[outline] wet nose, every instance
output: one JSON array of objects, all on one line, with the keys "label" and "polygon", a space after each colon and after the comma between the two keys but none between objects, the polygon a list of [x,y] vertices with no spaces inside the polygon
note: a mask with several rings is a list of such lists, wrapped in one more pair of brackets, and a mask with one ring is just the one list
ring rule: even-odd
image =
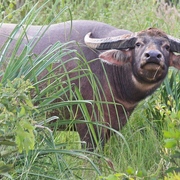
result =
[{"label": "wet nose", "polygon": [[156,60],[156,61],[160,61],[162,56],[161,52],[157,50],[149,50],[151,51],[146,51],[144,54],[146,61],[151,61],[149,62]]}]

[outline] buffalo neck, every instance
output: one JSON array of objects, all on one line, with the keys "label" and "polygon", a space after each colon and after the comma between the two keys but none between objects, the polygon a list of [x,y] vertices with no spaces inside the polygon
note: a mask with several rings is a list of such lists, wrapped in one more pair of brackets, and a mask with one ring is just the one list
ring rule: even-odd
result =
[{"label": "buffalo neck", "polygon": [[110,83],[111,83],[111,87],[113,87],[113,93],[115,100],[127,103],[132,104],[132,106],[137,104],[140,101],[150,95],[159,87],[161,82],[154,84],[139,83],[135,78],[132,72],[132,67],[130,63],[128,63],[123,66],[118,67],[120,66],[105,65],[107,66],[107,70]]}]

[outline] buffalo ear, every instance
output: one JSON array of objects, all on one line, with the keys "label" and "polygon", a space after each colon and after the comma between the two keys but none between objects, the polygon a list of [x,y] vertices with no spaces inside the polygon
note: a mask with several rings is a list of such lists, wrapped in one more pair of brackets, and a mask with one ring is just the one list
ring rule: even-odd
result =
[{"label": "buffalo ear", "polygon": [[170,56],[170,66],[172,66],[179,70],[180,70],[180,55],[176,55],[173,53],[171,53]]},{"label": "buffalo ear", "polygon": [[132,61],[132,56],[131,52],[132,54],[131,50],[109,50],[107,51],[106,51],[100,54],[99,57],[102,61],[107,63],[110,64],[114,65],[121,66],[127,63]]}]

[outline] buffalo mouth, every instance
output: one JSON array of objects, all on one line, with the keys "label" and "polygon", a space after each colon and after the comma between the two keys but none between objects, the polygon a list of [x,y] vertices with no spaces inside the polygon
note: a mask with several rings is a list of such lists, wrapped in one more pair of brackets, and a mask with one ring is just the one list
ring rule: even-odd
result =
[{"label": "buffalo mouth", "polygon": [[164,78],[165,70],[166,69],[164,63],[159,62],[155,61],[157,62],[152,62],[152,61],[150,62],[145,62],[141,63],[140,70],[140,74],[143,79],[148,82],[155,82],[160,80]]},{"label": "buffalo mouth", "polygon": [[149,70],[153,70],[151,71],[158,69],[156,68],[161,69],[163,69],[161,70],[165,69],[165,66],[163,62],[155,60],[151,60],[147,61],[143,61],[141,64],[141,68],[147,70],[145,69]]}]

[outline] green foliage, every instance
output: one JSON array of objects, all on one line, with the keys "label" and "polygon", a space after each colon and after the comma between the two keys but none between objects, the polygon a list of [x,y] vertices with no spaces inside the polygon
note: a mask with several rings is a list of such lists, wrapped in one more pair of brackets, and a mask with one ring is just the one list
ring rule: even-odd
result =
[{"label": "green foliage", "polygon": [[180,180],[180,173],[172,173],[168,174],[167,176],[165,176],[164,180]]},{"label": "green foliage", "polygon": [[180,170],[180,150],[179,152],[180,146],[180,105],[179,101],[180,91],[180,86],[179,82],[180,78],[180,74],[178,72],[174,71],[170,73],[169,78],[165,80],[165,81],[162,87],[161,85],[161,89],[162,90],[157,93],[158,96],[151,97],[146,108],[147,116],[148,118],[152,120],[152,122],[150,122],[155,129],[159,139],[163,139],[164,143],[162,147],[162,152],[164,152],[162,155],[165,162],[164,167],[165,165],[166,173],[179,172]]},{"label": "green foliage", "polygon": [[180,111],[176,112],[178,113],[173,112],[170,114],[166,116],[166,118],[168,122],[168,130],[164,130],[163,132],[165,144],[164,146],[166,151],[165,157],[167,165],[168,164],[170,164],[166,172],[168,173],[173,172],[180,172],[180,136],[180,121],[179,123],[180,115]]},{"label": "green foliage", "polygon": [[[35,129],[34,124],[35,123],[33,115],[34,112],[37,112],[36,108],[34,107],[30,96],[30,92],[33,87],[29,80],[25,81],[21,78],[15,78],[12,82],[8,80],[6,85],[4,86],[0,83],[0,140],[1,150],[0,157],[2,158],[7,157],[11,157],[15,152],[20,151],[18,152],[26,151],[26,153],[34,149],[35,142],[34,129]],[[0,173],[4,173],[12,170],[13,164],[6,164],[1,159],[0,164]]]},{"label": "green foliage", "polygon": [[[14,137],[13,146],[7,152],[3,162],[2,170],[3,176],[6,176],[5,171],[10,173],[8,175],[16,178],[20,175],[23,180],[30,176],[52,178],[69,179],[79,174],[83,175],[85,173],[78,173],[79,169],[86,171],[86,169],[91,169],[96,174],[100,175],[101,173],[98,166],[87,156],[101,156],[95,153],[90,153],[83,150],[72,150],[76,147],[80,147],[80,139],[69,142],[62,140],[69,138],[62,137],[64,133],[58,133],[62,136],[56,135],[56,129],[52,132],[47,126],[61,127],[64,126],[72,126],[76,123],[87,123],[86,118],[90,123],[90,117],[87,110],[84,105],[91,102],[82,99],[80,93],[71,82],[72,80],[69,76],[69,74],[74,72],[80,74],[80,70],[79,69],[83,67],[84,75],[81,75],[81,77],[86,76],[93,81],[94,77],[86,61],[79,63],[78,67],[69,72],[65,68],[65,63],[60,63],[63,57],[76,52],[75,50],[70,50],[66,48],[69,44],[73,44],[75,42],[68,42],[63,44],[59,42],[54,44],[39,55],[32,56],[32,49],[41,37],[32,39],[26,43],[26,46],[19,52],[20,45],[23,39],[26,35],[24,31],[20,34],[14,49],[10,57],[8,56],[11,40],[15,37],[22,25],[24,25],[24,30],[26,30],[30,24],[34,23],[37,16],[41,14],[42,9],[46,4],[46,3],[39,7],[35,5],[19,24],[15,28],[6,44],[0,49],[2,55],[0,63],[1,77],[2,88],[10,85],[18,78],[23,76],[24,80],[32,84],[33,88],[31,94],[32,99],[31,104],[37,104],[36,110],[33,109],[29,110],[29,114],[32,111],[33,118],[31,122],[32,124],[36,119],[36,136],[34,136],[34,126],[30,126],[24,119],[21,119],[20,123],[7,130],[17,132],[16,137]],[[77,104],[77,111],[83,110],[84,122],[74,121],[76,115],[72,111],[72,106]],[[24,106],[18,109],[18,117],[28,115]],[[60,117],[50,115],[51,111],[59,111]],[[64,69],[64,73],[55,74],[55,69]],[[69,121],[64,118],[64,110],[69,113]],[[72,158],[79,162],[79,166],[75,161],[69,168],[69,162],[72,162]],[[26,150],[32,148],[36,148],[25,154],[22,150]],[[56,123],[52,123],[49,125],[48,123],[58,119],[61,119]],[[41,73],[46,70],[47,72],[46,76],[41,76]],[[15,168],[15,171],[9,172],[13,164]],[[21,154],[18,153],[15,145],[18,145]],[[24,101],[28,103],[27,99],[23,96],[21,96]],[[24,83],[24,89],[28,88],[28,84]],[[54,101],[58,98],[63,101],[58,102]],[[47,26],[42,33],[45,33],[49,26]],[[33,144],[32,143],[35,137],[37,143]],[[54,63],[58,63],[56,67],[51,66]],[[50,24],[54,22],[55,19],[51,19]],[[85,163],[87,167],[83,170],[83,166]],[[22,140],[27,146],[23,147]],[[56,139],[61,139],[61,141],[56,142]],[[61,15],[63,11],[59,11],[59,15]],[[69,61],[74,60],[73,56]],[[79,76],[73,78],[74,81]],[[76,59],[78,63],[78,54]],[[24,23],[28,23],[25,26]],[[75,93],[73,89],[76,89]]]},{"label": "green foliage", "polygon": [[134,170],[133,168],[129,166],[126,170],[126,173],[121,173],[111,174],[106,177],[101,176],[99,177],[100,179],[115,180],[131,180],[140,179],[144,179],[147,175],[147,173],[141,170],[139,171]]},{"label": "green foliage", "polygon": [[[44,10],[40,13],[42,13],[40,17],[36,19],[35,20],[34,24],[39,22],[50,23],[53,18],[59,14],[59,11],[63,10],[64,6],[62,9],[60,6],[61,3],[57,1],[53,1],[45,0],[41,1],[35,0],[28,1],[30,0],[2,0],[2,2],[0,5],[0,13],[1,11],[0,18],[2,19],[9,22],[18,22],[22,20],[31,10],[32,7],[36,5],[40,8],[44,7]],[[46,17],[44,21],[44,16]],[[53,10],[55,11],[52,11]]]},{"label": "green foliage", "polygon": [[134,179],[130,177],[125,174],[121,173],[117,173],[115,174],[111,174],[106,177],[100,176],[99,179],[103,179],[104,180],[104,179],[109,180],[134,180]]},{"label": "green foliage", "polygon": [[12,146],[14,141],[17,146],[17,147],[20,153],[24,150],[27,152],[30,150],[34,149],[35,140],[34,135],[34,125],[33,112],[36,110],[32,103],[32,101],[30,97],[30,90],[33,88],[31,84],[28,80],[26,82],[22,79],[18,78],[19,79],[14,79],[12,82],[8,81],[4,88],[1,83],[0,94],[0,137],[1,141],[0,144],[3,145],[10,143]]},{"label": "green foliage", "polygon": [[[116,132],[116,137],[114,136],[106,145],[105,152],[92,153],[87,152],[80,148],[81,140],[68,132],[51,131],[48,127],[47,123],[58,119],[58,117],[47,117],[47,113],[58,109],[59,113],[62,114],[58,122],[55,126],[74,125],[83,121],[74,121],[76,115],[72,111],[72,106],[77,105],[77,109],[83,112],[84,123],[90,124],[89,128],[93,135],[94,135],[90,116],[85,105],[86,104],[92,104],[92,102],[83,100],[79,91],[71,83],[71,79],[68,72],[61,74],[54,74],[52,63],[57,62],[65,56],[74,51],[65,48],[67,44],[56,43],[44,54],[32,57],[33,44],[39,41],[32,38],[32,43],[28,42],[20,54],[17,52],[23,38],[26,34],[22,32],[13,51],[12,56],[8,59],[6,58],[9,51],[8,47],[11,42],[10,39],[1,50],[0,72],[1,78],[1,94],[6,94],[3,101],[6,105],[6,110],[3,111],[3,124],[0,128],[1,132],[0,142],[3,143],[1,149],[0,173],[3,173],[3,177],[18,179],[90,179],[94,178],[107,179],[160,179],[164,177],[167,179],[178,179],[178,174],[173,172],[179,170],[179,117],[180,105],[179,101],[180,95],[180,75],[176,71],[172,71],[169,76],[156,94],[144,101],[140,105],[132,115],[131,120],[121,132]],[[9,38],[13,39],[21,26],[26,30],[30,24],[49,24],[74,19],[91,19],[105,22],[113,25],[119,28],[128,29],[132,31],[138,31],[151,27],[157,27],[172,35],[179,37],[179,28],[180,24],[179,13],[179,4],[175,7],[169,6],[162,1],[148,0],[147,1],[141,0],[136,1],[132,0],[124,1],[120,0],[102,0],[98,1],[82,0],[63,0],[43,1],[31,0],[20,1],[10,0],[3,0],[0,4],[0,16],[1,22],[19,23]],[[94,90],[98,95],[98,90],[92,73],[89,69],[87,63],[80,62],[78,68],[84,68],[85,74],[93,85]],[[69,122],[64,118],[63,113],[65,108],[70,115]],[[49,74],[41,79],[36,78],[46,69]],[[34,86],[32,101],[29,95],[29,91]],[[113,165],[109,165],[106,160],[106,156],[111,160]],[[11,93],[21,93],[21,96],[17,96],[18,100]],[[41,83],[47,82],[45,88],[40,88]],[[54,102],[56,98],[60,98],[63,102]],[[98,99],[97,102],[100,108],[102,102]],[[64,64],[57,66],[57,68],[64,68]],[[17,87],[21,88],[17,92],[13,90]],[[37,124],[35,132],[34,125],[35,119]],[[34,103],[38,104],[38,108],[33,106]],[[18,148],[23,152],[18,154]],[[78,69],[74,69],[73,72],[78,72]],[[68,81],[63,81],[65,76]],[[97,160],[97,155],[102,161]],[[175,4],[178,1],[171,1]],[[6,91],[7,87],[11,92]],[[34,132],[38,133],[34,137]],[[8,175],[4,172],[10,172]],[[24,80],[18,78],[23,77]],[[53,84],[51,80],[55,80]],[[76,89],[76,93],[72,90]],[[15,167],[15,171],[11,170]],[[27,151],[30,153],[23,153]],[[34,150],[28,150],[34,148]]]}]

